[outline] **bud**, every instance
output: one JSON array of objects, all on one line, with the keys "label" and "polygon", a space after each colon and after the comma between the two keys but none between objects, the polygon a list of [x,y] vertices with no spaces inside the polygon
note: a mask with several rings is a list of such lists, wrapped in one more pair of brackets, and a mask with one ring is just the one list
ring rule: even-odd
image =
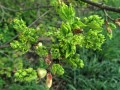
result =
[{"label": "bud", "polygon": [[45,62],[49,65],[51,64],[51,55],[49,53],[45,58]]},{"label": "bud", "polygon": [[73,34],[78,34],[83,33],[83,29],[81,29],[77,28],[79,29],[74,29],[73,32]]},{"label": "bud", "polygon": [[47,76],[46,83],[46,85],[49,89],[52,85],[52,77],[51,73],[48,73]]},{"label": "bud", "polygon": [[39,42],[38,45],[39,47],[42,46],[42,42]]},{"label": "bud", "polygon": [[47,72],[46,70],[42,68],[38,68],[37,71],[39,78],[44,78],[46,76]]},{"label": "bud", "polygon": [[115,21],[115,25],[116,23],[119,27],[120,25],[120,18],[117,18]]},{"label": "bud", "polygon": [[107,29],[108,33],[112,34],[112,29],[109,27],[107,27]]},{"label": "bud", "polygon": [[108,21],[105,21],[106,26],[108,26],[109,22],[108,24]]},{"label": "bud", "polygon": [[40,42],[36,45],[36,49],[39,49],[37,48],[42,47],[42,42]]}]

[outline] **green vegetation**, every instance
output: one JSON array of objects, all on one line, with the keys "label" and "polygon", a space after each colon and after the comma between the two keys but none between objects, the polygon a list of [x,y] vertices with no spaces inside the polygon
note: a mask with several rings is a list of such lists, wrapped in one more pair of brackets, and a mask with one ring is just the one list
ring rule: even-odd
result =
[{"label": "green vegetation", "polygon": [[[31,0],[27,1],[19,0],[20,1],[12,0],[5,0],[0,2],[0,19],[1,17],[0,26],[0,90],[119,90],[120,80],[120,49],[119,51],[120,45],[119,46],[120,33],[119,29],[120,23],[119,14],[114,13],[114,11],[111,12],[106,9],[94,8],[94,5],[89,5],[89,0]],[[114,0],[90,0],[94,3],[104,3],[107,5],[115,6],[119,6],[118,4],[119,0],[115,2]]]}]

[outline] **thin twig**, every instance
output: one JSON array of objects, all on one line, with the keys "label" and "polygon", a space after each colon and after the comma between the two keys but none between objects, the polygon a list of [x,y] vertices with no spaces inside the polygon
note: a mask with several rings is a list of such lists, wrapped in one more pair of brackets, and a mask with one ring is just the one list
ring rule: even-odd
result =
[{"label": "thin twig", "polygon": [[8,44],[6,45],[2,45],[1,44],[0,49],[5,48],[11,46]]},{"label": "thin twig", "polygon": [[106,17],[106,21],[108,17],[111,21],[115,22],[113,21],[116,21],[111,17],[110,17],[106,11],[105,9],[104,12]]},{"label": "thin twig", "polygon": [[33,25],[39,20],[47,14],[48,14],[50,10],[47,11],[38,18],[27,27],[31,27]]},{"label": "thin twig", "polygon": [[7,42],[3,44],[6,45],[8,44],[19,36],[19,34],[18,34],[15,36]]}]

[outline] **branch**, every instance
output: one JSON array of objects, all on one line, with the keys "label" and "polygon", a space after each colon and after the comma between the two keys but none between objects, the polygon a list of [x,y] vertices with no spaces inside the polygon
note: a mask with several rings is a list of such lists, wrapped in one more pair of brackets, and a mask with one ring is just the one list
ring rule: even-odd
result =
[{"label": "branch", "polygon": [[104,10],[105,18],[106,16],[105,20],[108,21],[107,19],[111,20],[111,21],[115,22],[115,20],[111,17],[109,15],[106,11],[107,10]]},{"label": "branch", "polygon": [[31,27],[33,25],[39,20],[47,14],[48,14],[50,10],[47,11],[35,20],[35,21],[31,23],[28,27]]},{"label": "branch", "polygon": [[105,5],[101,3],[96,3],[90,0],[75,0],[78,1],[82,1],[83,2],[91,5],[97,7],[101,9],[110,11],[120,13],[120,8],[113,7],[111,6]]},{"label": "branch", "polygon": [[9,47],[11,45],[6,44],[8,45],[2,45],[1,44],[0,49]]}]

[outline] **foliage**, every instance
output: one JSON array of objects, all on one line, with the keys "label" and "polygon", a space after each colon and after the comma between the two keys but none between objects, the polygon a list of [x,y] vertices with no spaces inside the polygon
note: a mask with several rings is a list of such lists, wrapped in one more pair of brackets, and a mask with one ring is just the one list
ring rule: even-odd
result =
[{"label": "foliage", "polygon": [[37,74],[35,70],[32,69],[34,68],[29,68],[27,69],[21,69],[15,72],[14,77],[15,75],[15,79],[16,81],[25,82],[29,82],[33,80],[37,79]]},{"label": "foliage", "polygon": [[[104,35],[102,34],[101,33],[103,29],[102,26],[104,22],[103,21],[99,16],[95,15],[85,18],[84,24],[80,19],[80,18],[75,16],[75,11],[72,7],[72,5],[68,6],[63,3],[61,3],[61,7],[57,9],[59,15],[63,21],[60,27],[57,31],[49,35],[53,35],[55,38],[56,39],[52,38],[54,43],[53,47],[51,51],[53,51],[52,53],[53,59],[54,58],[60,58],[60,56],[67,61],[67,63],[71,64],[74,68],[79,67],[83,67],[84,65],[82,60],[80,58],[79,60],[79,55],[76,51],[77,46],[81,47],[85,46],[87,48],[91,48],[95,50],[98,49],[100,49],[102,44],[104,43],[105,39]],[[53,56],[55,54],[57,55]],[[69,15],[71,16],[68,16]],[[100,23],[97,23],[98,22]],[[95,42],[97,43],[94,43]]]},{"label": "foliage", "polygon": [[[49,88],[57,90],[102,90],[119,90],[119,73],[120,75],[119,68],[119,57],[120,51],[118,50],[119,46],[119,30],[112,31],[120,24],[119,20],[118,15],[110,14],[111,16],[114,15],[113,17],[118,18],[111,22],[110,15],[105,12],[105,19],[102,12],[102,14],[92,7],[81,1],[79,3],[75,0],[49,0],[33,0],[25,1],[21,0],[19,1],[13,0],[13,2],[6,0],[0,2],[1,21],[0,26],[0,85],[0,89],[11,90],[49,90]],[[106,4],[111,5],[111,1],[113,2],[114,6],[120,6],[112,0],[103,0]],[[97,2],[102,2],[102,0],[91,0]]]},{"label": "foliage", "polygon": [[63,67],[58,64],[53,64],[51,70],[51,71],[55,76],[55,74],[59,75],[63,75],[64,73],[64,69],[62,68]]},{"label": "foliage", "polygon": [[[86,48],[93,48],[94,50],[99,49],[100,49],[102,44],[103,44],[105,40],[105,36],[100,33],[103,31],[102,25],[104,24],[104,20],[102,19],[100,18],[102,17],[99,17],[96,15],[92,16],[91,16],[87,18],[84,18],[85,22],[88,26],[89,31],[87,32],[85,40],[86,40],[85,44],[86,42]],[[97,43],[94,43],[95,42]]]},{"label": "foliage", "polygon": [[19,36],[19,40],[15,40],[11,43],[11,47],[19,50],[23,52],[24,53],[28,51],[29,51],[30,47],[31,49],[31,44],[35,42],[36,42],[36,41],[38,38],[39,33],[38,32],[40,31],[30,28],[29,28],[26,26],[24,21],[22,20],[14,19],[13,23],[13,27],[20,35]]},{"label": "foliage", "polygon": [[[11,61],[7,58],[3,57],[5,58],[1,58],[0,65],[1,63],[0,67],[1,71],[0,69],[0,75],[3,76],[5,75],[7,77],[11,77],[11,72],[13,68],[12,65],[13,65],[12,61]],[[8,59],[8,60],[7,61],[7,59]]]}]

